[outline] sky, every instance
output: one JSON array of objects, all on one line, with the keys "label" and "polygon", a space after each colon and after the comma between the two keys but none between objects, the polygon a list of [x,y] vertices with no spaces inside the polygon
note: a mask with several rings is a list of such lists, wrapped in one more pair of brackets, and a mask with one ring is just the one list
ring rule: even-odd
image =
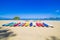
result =
[{"label": "sky", "polygon": [[15,17],[16,16],[20,17],[21,18],[43,18],[56,17],[60,17],[60,0],[0,0],[0,17],[11,18]]}]

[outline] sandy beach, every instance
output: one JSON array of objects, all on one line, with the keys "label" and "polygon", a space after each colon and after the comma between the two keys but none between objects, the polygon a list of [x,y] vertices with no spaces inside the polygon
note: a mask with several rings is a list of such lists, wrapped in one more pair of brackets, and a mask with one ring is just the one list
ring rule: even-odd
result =
[{"label": "sandy beach", "polygon": [[[23,20],[0,20],[0,27],[9,29],[15,34],[17,35],[13,37],[8,37],[7,40],[60,40],[60,21],[48,21],[44,20],[46,21],[42,20],[41,22],[44,22],[53,26],[55,28],[47,27],[49,28],[45,27],[3,27],[2,24],[6,24],[10,22],[19,22],[19,21],[23,22]],[[32,22],[33,22],[33,21],[32,20]]]}]

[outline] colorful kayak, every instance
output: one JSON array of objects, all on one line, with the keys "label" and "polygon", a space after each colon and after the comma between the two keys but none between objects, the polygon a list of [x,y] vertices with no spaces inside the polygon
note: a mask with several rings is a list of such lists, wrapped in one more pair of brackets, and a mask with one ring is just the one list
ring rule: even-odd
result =
[{"label": "colorful kayak", "polygon": [[32,22],[34,23],[30,22],[26,22],[20,23],[22,22],[15,23],[17,22],[12,22],[7,24],[3,24],[2,26],[6,26],[15,27],[20,27],[18,26],[24,27],[28,27],[26,26],[33,27],[31,26],[36,27],[52,27],[53,29],[53,26],[47,24],[43,22],[44,23],[40,23],[39,21],[37,22]]},{"label": "colorful kayak", "polygon": [[49,25],[45,23],[42,24],[46,27],[49,27]]},{"label": "colorful kayak", "polygon": [[3,24],[2,26],[7,26],[7,24]]},{"label": "colorful kayak", "polygon": [[14,27],[19,26],[20,23],[17,23],[13,25]]},{"label": "colorful kayak", "polygon": [[30,23],[30,27],[33,26],[33,23]]},{"label": "colorful kayak", "polygon": [[44,27],[45,26],[41,23],[36,23],[36,26],[40,27]]},{"label": "colorful kayak", "polygon": [[29,22],[26,22],[25,26],[24,24],[25,27],[29,26]]}]

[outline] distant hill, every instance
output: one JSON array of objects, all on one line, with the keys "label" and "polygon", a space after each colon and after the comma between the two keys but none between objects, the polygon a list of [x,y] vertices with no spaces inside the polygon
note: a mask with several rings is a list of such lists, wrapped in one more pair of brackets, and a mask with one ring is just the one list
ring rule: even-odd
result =
[{"label": "distant hill", "polygon": [[45,18],[42,20],[60,20],[60,17],[56,17],[56,18],[51,17],[49,18]]},{"label": "distant hill", "polygon": [[52,17],[48,18],[29,18],[31,19],[26,18],[20,19],[23,20],[60,20],[60,18],[58,17],[54,18]]}]

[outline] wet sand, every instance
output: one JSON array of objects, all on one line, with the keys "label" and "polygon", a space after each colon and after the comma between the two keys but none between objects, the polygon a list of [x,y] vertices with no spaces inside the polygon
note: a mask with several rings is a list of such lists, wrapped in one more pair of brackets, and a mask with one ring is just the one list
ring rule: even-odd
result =
[{"label": "wet sand", "polygon": [[[50,28],[44,27],[2,27],[5,28],[9,29],[16,34],[16,36],[12,37],[8,37],[7,40],[60,40],[60,21],[41,21],[44,22],[48,24],[53,25],[54,28],[48,27]],[[20,20],[19,21],[9,20],[0,20],[0,26],[1,28],[3,23],[4,24],[11,22],[19,22]]]}]

